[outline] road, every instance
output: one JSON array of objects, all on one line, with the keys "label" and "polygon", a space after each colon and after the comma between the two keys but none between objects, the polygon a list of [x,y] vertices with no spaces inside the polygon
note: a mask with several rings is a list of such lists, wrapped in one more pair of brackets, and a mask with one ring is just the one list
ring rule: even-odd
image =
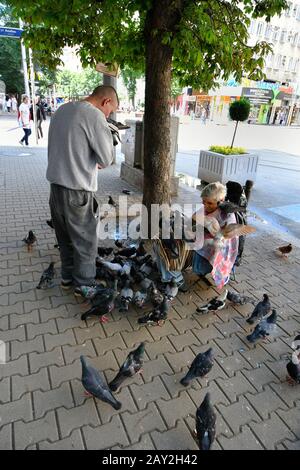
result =
[{"label": "road", "polygon": [[[277,229],[300,239],[300,129],[274,126],[263,126],[240,124],[237,133],[235,145],[244,147],[259,153],[260,157],[257,179],[252,194],[249,209]],[[204,125],[197,121],[192,121],[180,124],[178,143],[179,150],[176,162],[176,172],[198,177],[198,162],[200,149],[206,149],[213,144],[225,145],[230,144],[233,133],[234,123],[225,126],[210,124]],[[8,146],[17,144],[23,133],[17,126],[16,116],[0,116],[0,145]],[[47,146],[47,128],[49,124],[49,118],[44,125],[44,137],[37,147],[44,148]],[[117,160],[121,162],[123,158],[118,145],[117,150]],[[29,140],[32,147],[36,147],[34,136],[32,135]]]}]

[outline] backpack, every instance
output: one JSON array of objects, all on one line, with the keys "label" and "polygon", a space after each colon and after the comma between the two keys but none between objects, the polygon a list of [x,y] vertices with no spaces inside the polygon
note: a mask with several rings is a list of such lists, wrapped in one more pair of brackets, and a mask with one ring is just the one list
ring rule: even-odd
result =
[{"label": "backpack", "polygon": [[[244,188],[240,183],[232,181],[228,181],[226,184],[227,190],[226,200],[238,205],[243,208],[247,208],[251,190],[253,185],[253,181],[247,180]],[[239,238],[238,254],[233,267],[241,265],[242,255],[244,250],[245,240],[245,236],[241,235]],[[247,224],[247,218],[246,213],[242,212],[235,213],[237,224]]]}]

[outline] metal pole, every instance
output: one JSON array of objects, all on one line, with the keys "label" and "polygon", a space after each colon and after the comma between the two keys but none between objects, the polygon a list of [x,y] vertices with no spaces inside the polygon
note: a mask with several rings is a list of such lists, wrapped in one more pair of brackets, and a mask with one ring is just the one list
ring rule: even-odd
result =
[{"label": "metal pole", "polygon": [[[28,97],[30,96],[29,83],[27,66],[26,51],[22,38],[21,39],[21,45],[22,63],[24,79],[24,85],[25,93]],[[23,29],[23,23],[21,19],[19,19],[19,23],[20,29]]]},{"label": "metal pole", "polygon": [[30,47],[29,49],[29,59],[30,71],[31,83],[32,101],[33,113],[35,132],[36,140],[36,144],[38,144],[38,138],[37,119],[36,107],[35,96],[35,90],[34,73],[34,69],[32,57],[32,51]]},{"label": "metal pole", "polygon": [[[114,87],[116,91],[117,89],[117,78],[115,77],[103,74],[103,85],[110,86]],[[116,162],[116,148],[114,147],[113,151],[114,153],[113,164],[117,163]],[[111,115],[112,119],[116,120],[116,113],[111,113]]]}]

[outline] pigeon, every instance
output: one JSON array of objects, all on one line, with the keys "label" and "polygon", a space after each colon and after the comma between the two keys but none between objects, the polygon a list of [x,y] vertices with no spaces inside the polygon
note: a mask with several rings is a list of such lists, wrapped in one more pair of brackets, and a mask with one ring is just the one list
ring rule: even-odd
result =
[{"label": "pigeon", "polygon": [[131,377],[140,372],[143,364],[143,359],[142,359],[145,349],[145,343],[141,343],[138,348],[133,351],[129,353],[125,361],[121,367],[119,371],[113,380],[109,383],[109,387],[111,391],[115,391],[119,388],[121,384],[126,378]]},{"label": "pigeon", "polygon": [[113,251],[113,248],[109,247],[99,247],[97,248],[98,254],[101,257],[105,256],[109,256]]},{"label": "pigeon", "polygon": [[99,321],[103,323],[109,321],[105,315],[109,313],[114,309],[116,296],[117,296],[117,285],[118,281],[116,279],[114,282],[114,290],[110,289],[106,297],[96,295],[91,301],[92,307],[87,311],[81,315],[81,320],[85,320],[91,316],[95,316],[99,317]]},{"label": "pigeon", "polygon": [[287,365],[286,367],[289,375],[287,377],[287,381],[292,385],[300,384],[300,353],[296,350],[292,353],[292,357],[290,361]]},{"label": "pigeon", "polygon": [[27,246],[28,252],[31,251],[32,251],[32,247],[35,242],[37,242],[37,239],[34,232],[31,230],[30,230],[27,236],[21,241],[24,241]]},{"label": "pigeon", "polygon": [[229,201],[225,201],[223,202],[219,202],[217,205],[221,212],[226,216],[232,213],[241,212],[246,212],[246,208],[245,207],[241,207]]},{"label": "pigeon", "polygon": [[171,301],[175,298],[178,293],[178,287],[176,282],[175,279],[172,279],[170,283],[168,283],[165,290],[165,294],[168,300]]},{"label": "pigeon", "polygon": [[184,386],[188,386],[193,379],[197,377],[203,377],[212,369],[213,365],[213,349],[209,348],[206,352],[198,354],[193,361],[186,375],[179,382]]},{"label": "pigeon", "polygon": [[117,247],[120,248],[124,248],[124,246],[123,242],[122,242],[119,240],[115,240],[115,242],[114,242]]},{"label": "pigeon", "polygon": [[129,128],[131,127],[127,125],[120,122],[118,122],[110,118],[107,118],[107,122],[110,124],[114,125],[119,130],[131,129]]},{"label": "pigeon", "polygon": [[80,358],[82,366],[82,384],[87,393],[111,405],[115,410],[119,410],[121,408],[122,404],[114,398],[106,383],[105,383],[100,374],[96,369],[88,365],[85,357],[81,355]]},{"label": "pigeon", "polygon": [[287,258],[287,255],[292,251],[292,247],[293,248],[291,243],[287,244],[289,245],[282,246],[278,248],[277,247],[277,251],[279,251],[283,256],[283,257]]},{"label": "pigeon", "polygon": [[155,325],[162,326],[167,318],[168,308],[168,302],[166,298],[165,297],[161,305],[157,306],[156,309],[150,312],[143,317],[139,318],[138,321],[139,324],[150,325]]},{"label": "pigeon", "polygon": [[127,195],[131,195],[131,191],[129,190],[123,189],[122,192],[123,193]]},{"label": "pigeon", "polygon": [[130,280],[127,279],[125,283],[125,285],[122,289],[120,293],[120,296],[119,300],[120,304],[120,308],[119,310],[120,312],[124,312],[128,311],[129,305],[133,298],[133,291],[130,286]]},{"label": "pigeon", "polygon": [[46,220],[47,225],[51,228],[54,229],[54,227],[52,219],[48,220]]},{"label": "pigeon", "polygon": [[225,301],[227,297],[228,292],[226,289],[225,291],[222,295],[215,297],[206,304],[200,307],[197,307],[196,312],[199,313],[206,313],[210,311],[217,311],[223,309],[226,305]]},{"label": "pigeon", "polygon": [[300,335],[297,335],[291,345],[292,349],[297,350],[299,350],[300,348]]},{"label": "pigeon", "polygon": [[148,291],[153,285],[153,281],[147,278],[145,278],[141,281],[140,285],[141,289]]},{"label": "pigeon", "polygon": [[244,305],[248,303],[250,303],[254,304],[254,299],[244,295],[236,292],[232,292],[228,291],[227,296],[227,300],[237,305]]},{"label": "pigeon", "polygon": [[260,320],[271,311],[271,306],[268,295],[264,293],[263,297],[263,300],[256,305],[251,315],[246,321],[250,324],[254,324],[256,320]]},{"label": "pigeon", "polygon": [[272,309],[272,311],[271,315],[266,318],[262,319],[256,326],[254,330],[251,334],[247,336],[247,340],[252,343],[256,342],[259,338],[263,338],[264,339],[268,336],[273,333],[276,327],[277,315],[276,309]]},{"label": "pigeon", "polygon": [[216,430],[216,415],[210,403],[210,396],[209,391],[205,396],[204,400],[198,408],[196,414],[196,429],[195,433],[197,442],[200,450],[210,450],[210,449],[215,438]]},{"label": "pigeon", "polygon": [[53,279],[55,275],[54,262],[51,262],[48,267],[48,268],[44,270],[41,277],[38,286],[37,284],[37,289],[44,289],[48,288],[53,287]]},{"label": "pigeon", "polygon": [[124,248],[118,251],[117,255],[120,256],[122,256],[127,258],[131,257],[136,254],[137,250],[135,247],[127,247],[129,248]]},{"label": "pigeon", "polygon": [[108,204],[111,205],[116,208],[117,207],[117,203],[115,202],[111,196],[109,196]]},{"label": "pigeon", "polygon": [[141,288],[141,290],[134,293],[133,302],[133,304],[137,306],[139,308],[143,308],[143,307],[146,302],[148,298],[148,294],[146,289]]},{"label": "pigeon", "polygon": [[103,260],[104,259],[97,258],[97,266],[99,267],[103,267],[110,273],[114,275],[121,275],[125,274],[125,275],[129,276],[131,270],[131,266],[130,261],[121,264],[117,262],[111,262]]},{"label": "pigeon", "polygon": [[164,295],[158,290],[153,281],[153,284],[150,293],[150,299],[154,307],[157,307],[162,304],[164,300]]}]

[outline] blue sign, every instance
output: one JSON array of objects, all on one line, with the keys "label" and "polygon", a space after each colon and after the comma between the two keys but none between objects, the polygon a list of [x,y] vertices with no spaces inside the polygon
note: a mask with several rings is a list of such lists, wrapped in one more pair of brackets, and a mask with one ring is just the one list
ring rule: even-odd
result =
[{"label": "blue sign", "polygon": [[23,31],[22,29],[18,28],[4,27],[0,27],[0,37],[10,37],[19,39],[20,38]]}]

